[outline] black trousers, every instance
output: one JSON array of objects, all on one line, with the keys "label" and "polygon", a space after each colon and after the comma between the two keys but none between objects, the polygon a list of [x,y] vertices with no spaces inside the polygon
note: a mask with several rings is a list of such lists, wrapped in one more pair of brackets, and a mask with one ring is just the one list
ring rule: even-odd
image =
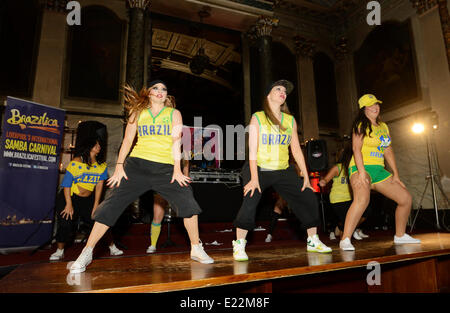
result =
[{"label": "black trousers", "polygon": [[79,217],[83,222],[90,230],[95,222],[91,219],[91,215],[95,199],[94,193],[87,197],[80,197],[75,194],[71,196],[74,213],[71,220],[70,218],[66,219],[61,216],[61,213],[64,209],[66,205],[66,202],[64,194],[64,188],[58,194],[56,200],[56,205],[55,209],[57,217],[57,230],[55,238],[57,242],[64,243],[69,242],[73,237],[75,233],[78,222]]},{"label": "black trousers", "polygon": [[[286,170],[263,170],[258,167],[258,177],[262,193],[267,188],[272,186],[275,190],[288,204],[294,214],[302,222],[302,228],[306,229],[319,226],[320,222],[319,211],[319,206],[317,198],[311,189],[305,189],[302,193],[301,189],[303,185],[303,178],[298,176],[296,171],[294,165],[290,165]],[[256,189],[251,198],[249,193],[245,196],[241,207],[234,222],[235,227],[252,231],[255,227],[255,220],[256,210],[262,194]],[[249,164],[247,162],[241,171],[243,187],[250,181],[250,173]]]},{"label": "black trousers", "polygon": [[123,178],[119,187],[115,187],[113,191],[108,196],[99,206],[96,211],[94,217],[95,221],[111,227],[115,224],[117,220],[127,207],[131,203],[148,190],[153,190],[167,200],[175,211],[177,217],[184,218],[188,218],[201,213],[200,207],[193,196],[192,186],[182,187],[177,181],[171,182],[173,171],[173,165],[159,163],[129,156],[124,165],[124,169],[128,179]]},{"label": "black trousers", "polygon": [[[334,212],[337,216],[339,221],[338,220],[338,225],[334,225],[340,227],[340,228],[344,226],[347,213],[352,203],[352,200],[349,201],[333,203],[331,203],[331,206]],[[370,214],[370,204],[363,214],[362,217],[367,218]],[[334,231],[334,228],[331,230]]]}]

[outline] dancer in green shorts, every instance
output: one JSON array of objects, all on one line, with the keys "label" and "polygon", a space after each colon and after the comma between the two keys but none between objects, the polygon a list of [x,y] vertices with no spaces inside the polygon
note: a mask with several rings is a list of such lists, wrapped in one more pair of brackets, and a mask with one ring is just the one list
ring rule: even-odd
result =
[{"label": "dancer in green shorts", "polygon": [[[359,99],[359,113],[352,126],[352,138],[353,156],[349,165],[349,172],[350,182],[353,192],[353,201],[346,216],[343,234],[340,243],[340,249],[345,250],[355,250],[350,240],[358,222],[369,204],[371,188],[397,203],[395,215],[395,233],[394,244],[413,243],[420,243],[420,240],[413,238],[405,233],[407,221],[411,210],[412,198],[405,186],[400,180],[391,143],[388,126],[379,119],[381,102],[374,95],[366,94]],[[385,159],[392,170],[393,175],[385,169]]]}]

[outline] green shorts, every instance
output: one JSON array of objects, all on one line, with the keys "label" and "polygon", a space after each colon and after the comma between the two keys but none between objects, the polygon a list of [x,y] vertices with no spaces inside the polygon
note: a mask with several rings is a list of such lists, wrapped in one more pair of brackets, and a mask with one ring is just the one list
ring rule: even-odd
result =
[{"label": "green shorts", "polygon": [[[371,184],[374,184],[382,182],[386,180],[393,175],[385,169],[384,166],[380,165],[364,165],[364,167],[366,171],[370,177],[371,181]],[[356,166],[353,166],[349,168],[349,179],[354,173],[358,172],[358,170]]]}]

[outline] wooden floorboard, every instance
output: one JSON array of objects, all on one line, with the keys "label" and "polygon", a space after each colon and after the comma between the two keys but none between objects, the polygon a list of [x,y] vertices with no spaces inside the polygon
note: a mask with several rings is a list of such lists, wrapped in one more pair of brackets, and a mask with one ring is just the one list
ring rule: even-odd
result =
[{"label": "wooden floorboard", "polygon": [[428,233],[414,236],[422,240],[422,244],[394,245],[391,236],[372,238],[359,242],[354,242],[356,252],[340,251],[335,243],[332,254],[307,253],[303,242],[285,244],[281,242],[277,247],[269,249],[261,246],[256,247],[248,246],[249,262],[237,262],[233,260],[231,248],[215,249],[207,253],[216,260],[214,264],[201,264],[191,260],[188,253],[176,253],[128,257],[118,257],[95,259],[84,274],[69,274],[67,268],[70,262],[44,262],[36,264],[21,265],[0,280],[0,293],[28,293],[39,292],[43,293],[90,292],[161,292],[187,290],[261,281],[342,270],[367,266],[369,261],[376,261],[383,264],[430,258],[431,257],[450,255],[450,233]]}]

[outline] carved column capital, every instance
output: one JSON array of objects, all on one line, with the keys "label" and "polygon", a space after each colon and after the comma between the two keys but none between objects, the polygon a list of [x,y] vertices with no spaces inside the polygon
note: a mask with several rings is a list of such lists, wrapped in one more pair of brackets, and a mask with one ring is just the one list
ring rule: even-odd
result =
[{"label": "carved column capital", "polygon": [[273,28],[274,27],[278,26],[279,20],[275,18],[271,17],[264,16],[260,16],[253,28],[254,32],[257,37],[267,36],[271,36]]},{"label": "carved column capital", "polygon": [[336,42],[334,48],[334,52],[336,60],[343,60],[349,53],[348,45],[348,41],[346,37],[342,36]]},{"label": "carved column capital", "polygon": [[127,0],[128,7],[131,8],[137,8],[145,10],[150,6],[150,0]]},{"label": "carved column capital", "polygon": [[66,7],[69,0],[40,0],[41,7],[46,10],[55,12],[66,13],[67,11]]},{"label": "carved column capital", "polygon": [[314,55],[316,51],[316,44],[315,40],[307,39],[298,35],[297,35],[293,37],[293,39],[295,44],[296,50],[297,55],[300,55],[306,57],[312,58]]}]

